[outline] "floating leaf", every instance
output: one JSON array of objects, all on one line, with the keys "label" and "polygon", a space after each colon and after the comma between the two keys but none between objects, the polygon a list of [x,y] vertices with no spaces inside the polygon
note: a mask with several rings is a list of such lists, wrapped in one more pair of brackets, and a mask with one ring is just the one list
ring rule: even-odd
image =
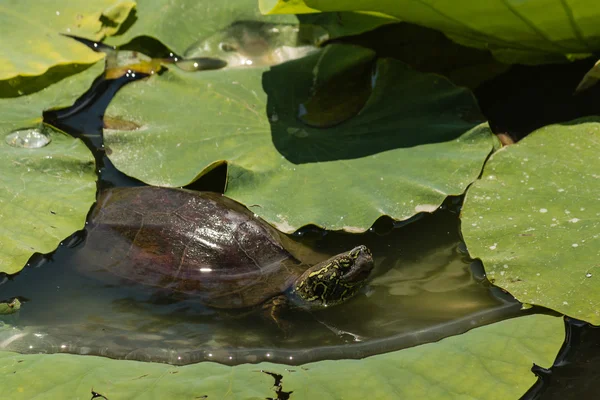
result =
[{"label": "floating leaf", "polygon": [[[459,195],[477,177],[495,142],[488,126],[470,122],[479,115],[474,98],[468,90],[456,87],[442,77],[417,72],[394,60],[385,59],[374,62],[374,53],[356,46],[328,46],[323,52],[267,70],[254,68],[186,73],[173,69],[158,77],[128,85],[119,92],[107,110],[107,116],[113,120],[129,121],[134,130],[104,130],[105,145],[109,148],[111,161],[123,172],[150,184],[162,186],[184,186],[220,163],[228,162],[227,195],[251,207],[253,211],[286,233],[311,223],[333,230],[364,231],[383,213],[401,221],[421,212],[433,212],[448,195]],[[302,105],[327,78],[346,71],[353,64],[362,67],[369,62],[375,70],[367,69],[366,79],[374,85],[364,107],[359,114],[330,128],[312,128],[299,121],[298,116]]]},{"label": "floating leaf", "polygon": [[[41,123],[42,110],[52,107],[64,107],[73,103],[91,84],[92,80],[102,72],[102,65],[98,64],[82,73],[66,79],[59,83],[48,87],[32,95],[0,100],[0,168],[2,172],[0,178],[0,272],[12,274],[18,272],[34,252],[46,253],[54,250],[62,239],[83,227],[86,215],[95,198],[95,182],[94,159],[85,145],[78,139],[74,139]],[[51,142],[42,147],[15,146],[11,137],[15,132],[36,132],[36,136],[45,136]]]},{"label": "floating leaf", "polygon": [[564,54],[587,54],[600,50],[600,26],[596,22],[600,16],[600,11],[595,0],[587,0],[576,2],[569,2],[553,0],[531,1],[509,1],[501,0],[456,2],[428,0],[416,2],[407,0],[391,2],[384,0],[375,0],[367,2],[340,0],[259,0],[261,11],[267,14],[288,13],[292,14],[320,12],[349,11],[375,11],[395,17],[401,20],[442,31],[454,40],[465,45],[492,50],[496,56],[508,62],[524,61],[541,62],[551,59],[565,60]]},{"label": "floating leaf", "polygon": [[[537,379],[531,371],[533,364],[549,368],[564,341],[564,324],[562,318],[544,315],[532,315],[505,321],[475,329],[465,334],[444,339],[438,342],[357,360],[324,361],[296,367],[267,363],[231,367],[209,362],[180,367],[162,364],[112,360],[93,356],[53,355],[24,355],[0,351],[0,373],[3,377],[3,383],[0,387],[0,397],[16,400],[32,398],[42,393],[49,398],[90,398],[90,389],[110,399],[139,397],[179,399],[202,398],[213,399],[230,398],[277,398],[279,393],[292,393],[294,399],[367,399],[384,398],[417,399],[423,398],[456,399],[459,393],[465,398],[490,399],[517,399],[526,392]],[[362,379],[347,379],[358,375]]]},{"label": "floating leaf", "polygon": [[489,279],[524,303],[541,305],[593,324],[600,324],[600,293],[597,288],[600,276],[600,160],[598,153],[600,142],[600,121],[597,117],[542,128],[516,144],[506,147],[494,154],[486,165],[483,175],[468,191],[462,213],[462,231],[471,256],[482,259]]},{"label": "floating leaf", "polygon": [[[68,64],[93,64],[104,56],[95,52],[84,45],[64,35],[66,34],[86,37],[98,40],[115,32],[134,6],[136,2],[125,0],[94,0],[83,2],[75,2],[64,0],[43,3],[26,0],[0,3],[0,47],[2,51],[0,58],[0,81],[9,80],[10,86],[15,87],[31,84],[25,77],[41,75],[53,67],[64,67]],[[64,77],[69,68],[62,68],[59,74]]]}]

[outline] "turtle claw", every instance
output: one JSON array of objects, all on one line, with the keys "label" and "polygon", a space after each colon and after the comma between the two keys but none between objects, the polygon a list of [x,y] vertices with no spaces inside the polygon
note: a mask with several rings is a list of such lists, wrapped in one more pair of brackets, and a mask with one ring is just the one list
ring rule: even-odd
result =
[{"label": "turtle claw", "polygon": [[276,296],[264,303],[262,309],[264,314],[267,319],[275,323],[279,329],[284,335],[284,339],[285,338],[289,337],[289,333],[291,332],[292,324],[282,316],[288,309],[288,303],[287,298],[283,295],[279,295],[281,296]]}]

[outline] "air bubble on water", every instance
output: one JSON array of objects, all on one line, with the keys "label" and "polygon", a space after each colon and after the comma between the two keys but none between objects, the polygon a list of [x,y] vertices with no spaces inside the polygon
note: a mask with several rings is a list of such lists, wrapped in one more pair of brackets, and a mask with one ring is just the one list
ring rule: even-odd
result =
[{"label": "air bubble on water", "polygon": [[490,251],[491,250],[495,250],[497,247],[497,243],[495,243],[491,246],[489,246]]},{"label": "air bubble on water", "polygon": [[587,274],[586,272],[586,277],[589,278],[593,277],[592,276],[592,274],[588,272]]},{"label": "air bubble on water", "polygon": [[576,222],[581,221],[577,218],[573,218],[568,221],[572,223],[578,223]]},{"label": "air bubble on water", "polygon": [[13,147],[30,148],[39,148],[43,147],[47,145],[51,142],[51,138],[43,132],[38,128],[29,128],[15,131],[6,136],[5,140],[7,144]]},{"label": "air bubble on water", "polygon": [[546,213],[548,210],[544,208],[542,208],[538,211],[541,213]]},{"label": "air bubble on water", "polygon": [[276,122],[280,119],[279,118],[277,113],[273,113],[270,118],[271,122]]},{"label": "air bubble on water", "polygon": [[571,245],[573,246],[571,247],[575,247],[573,248],[580,246],[576,243],[575,243]]}]

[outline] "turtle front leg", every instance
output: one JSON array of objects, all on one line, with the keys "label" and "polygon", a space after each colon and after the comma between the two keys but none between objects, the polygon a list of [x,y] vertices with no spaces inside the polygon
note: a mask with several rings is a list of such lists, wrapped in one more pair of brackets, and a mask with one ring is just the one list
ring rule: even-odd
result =
[{"label": "turtle front leg", "polygon": [[285,295],[280,295],[272,298],[268,300],[263,304],[262,309],[263,313],[267,319],[273,321],[284,334],[287,338],[289,332],[291,331],[291,323],[284,319],[283,315],[289,308],[288,300]]}]

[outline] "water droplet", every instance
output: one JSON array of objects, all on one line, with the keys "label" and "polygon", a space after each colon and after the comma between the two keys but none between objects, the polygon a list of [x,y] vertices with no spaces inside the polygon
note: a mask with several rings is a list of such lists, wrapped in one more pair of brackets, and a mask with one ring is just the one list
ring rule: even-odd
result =
[{"label": "water droplet", "polygon": [[43,147],[47,145],[51,142],[51,138],[40,130],[39,128],[27,128],[29,129],[24,129],[13,132],[6,136],[5,140],[7,144],[13,147],[32,148],[39,148]]}]

